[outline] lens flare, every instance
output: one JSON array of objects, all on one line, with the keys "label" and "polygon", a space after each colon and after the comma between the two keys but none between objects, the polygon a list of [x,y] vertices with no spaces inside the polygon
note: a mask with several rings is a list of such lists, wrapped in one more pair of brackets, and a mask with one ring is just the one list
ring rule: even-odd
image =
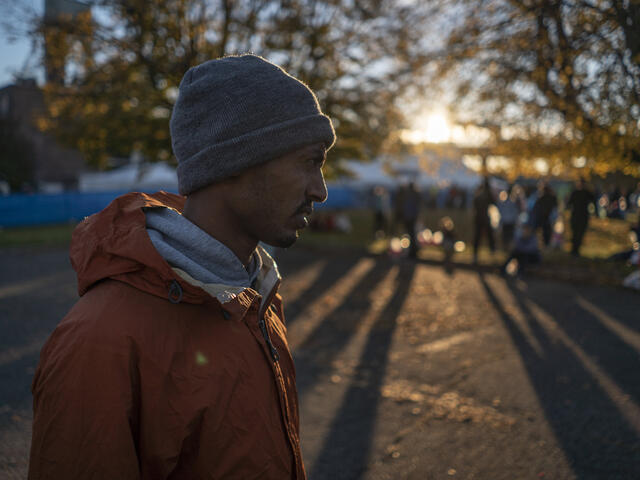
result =
[{"label": "lens flare", "polygon": [[433,238],[433,234],[431,230],[429,229],[425,229],[418,234],[418,239],[421,244],[426,245],[431,243]]},{"label": "lens flare", "polygon": [[516,274],[518,270],[518,262],[516,259],[512,259],[507,265],[505,269],[506,273],[512,276]]},{"label": "lens flare", "polygon": [[554,232],[558,234],[560,234],[564,233],[564,223],[561,221],[563,220],[557,220],[554,225]]},{"label": "lens flare", "polygon": [[490,218],[491,227],[495,229],[499,227],[501,217],[500,213],[498,209],[495,205],[490,205],[488,208],[488,214]]},{"label": "lens flare", "polygon": [[623,197],[622,196],[619,200],[619,207],[621,211],[626,211],[627,209],[627,203],[625,198]]}]

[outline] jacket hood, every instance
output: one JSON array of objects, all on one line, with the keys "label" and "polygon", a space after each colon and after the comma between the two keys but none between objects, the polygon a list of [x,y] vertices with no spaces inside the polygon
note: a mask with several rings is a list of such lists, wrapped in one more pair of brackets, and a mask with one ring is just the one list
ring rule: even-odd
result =
[{"label": "jacket hood", "polygon": [[[73,233],[70,250],[70,260],[78,278],[78,292],[81,297],[95,284],[106,279],[112,279],[124,282],[138,289],[174,302],[178,301],[199,304],[211,301],[221,302],[221,295],[215,295],[201,284],[169,265],[153,245],[146,229],[145,209],[161,207],[165,207],[181,212],[184,206],[185,197],[163,192],[148,194],[135,192],[124,195],[115,199],[103,210],[87,218],[78,225]],[[229,299],[234,298],[243,292],[239,299],[247,308],[257,293],[249,289],[241,288],[233,291]]]}]

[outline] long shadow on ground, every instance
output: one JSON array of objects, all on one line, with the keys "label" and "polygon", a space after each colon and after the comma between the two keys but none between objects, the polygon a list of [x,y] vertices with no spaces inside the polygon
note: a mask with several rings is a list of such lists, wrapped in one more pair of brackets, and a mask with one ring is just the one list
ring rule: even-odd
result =
[{"label": "long shadow on ground", "polygon": [[[516,301],[526,320],[532,334],[540,348],[539,353],[527,339],[487,282],[483,274],[479,274],[480,281],[489,299],[501,317],[506,328],[519,352],[546,418],[578,479],[636,479],[640,466],[640,440],[638,434],[619,412],[615,405],[574,353],[563,342],[551,337],[522,299],[523,293],[507,282]],[[556,317],[558,324],[564,329],[564,318]],[[571,335],[576,333],[570,329],[566,333]],[[593,326],[586,322],[584,329]],[[556,296],[558,302],[564,300]],[[590,355],[597,353],[591,350]]]},{"label": "long shadow on ground", "polygon": [[[356,255],[351,256],[343,256],[335,258],[328,258],[325,264],[321,267],[321,271],[315,280],[308,285],[303,293],[293,302],[285,302],[285,315],[288,325],[292,324],[298,317],[298,314],[307,306],[323,295],[325,291],[347,273],[362,257]],[[290,275],[292,271],[291,265],[285,259],[284,275]]]},{"label": "long shadow on ground", "polygon": [[[582,306],[575,296],[566,297],[559,301],[557,297],[553,296],[550,288],[538,290],[529,289],[524,293],[528,299],[536,304],[561,323],[561,327],[567,335],[580,345],[587,355],[593,359],[597,359],[598,363],[624,392],[630,395],[636,403],[640,403],[640,353],[630,344],[624,341],[620,336],[609,329],[596,317]],[[618,316],[614,319],[622,323],[631,323],[631,319]],[[636,318],[640,317],[640,302],[635,313]]]},{"label": "long shadow on ground", "polygon": [[[605,287],[607,288],[592,286],[581,286],[576,293],[601,312],[615,319],[615,321],[639,335],[640,333],[640,305],[640,292],[629,289]],[[612,301],[612,293],[615,294],[615,301]]]},{"label": "long shadow on ground", "polygon": [[412,279],[415,271],[415,263],[401,264],[392,297],[373,325],[349,388],[335,417],[312,470],[310,478],[317,479],[349,479],[358,478],[366,468],[369,460],[382,384],[389,357],[389,353],[398,315],[409,293]]},{"label": "long shadow on ground", "polygon": [[333,369],[332,362],[342,351],[357,330],[370,306],[370,293],[389,271],[393,264],[388,261],[378,261],[371,270],[356,285],[351,293],[345,297],[344,301],[307,336],[305,341],[296,348],[295,358],[297,374],[297,387],[300,397],[304,396],[312,386]]}]

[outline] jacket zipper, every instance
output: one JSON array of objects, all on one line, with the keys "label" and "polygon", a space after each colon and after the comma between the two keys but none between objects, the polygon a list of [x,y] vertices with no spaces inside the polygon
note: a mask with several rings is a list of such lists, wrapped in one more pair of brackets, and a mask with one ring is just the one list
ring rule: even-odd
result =
[{"label": "jacket zipper", "polygon": [[258,317],[258,324],[262,333],[265,342],[268,347],[275,366],[273,368],[278,384],[278,388],[280,395],[280,400],[282,412],[286,427],[286,431],[294,458],[296,473],[296,478],[298,478],[297,474],[300,468],[301,462],[299,455],[299,446],[294,439],[290,427],[290,414],[286,395],[284,381],[279,363],[279,354],[271,340],[267,328],[265,319],[266,313],[270,306],[276,290],[280,283],[279,279],[275,286],[271,291],[267,299],[264,304],[263,309],[260,309]]},{"label": "jacket zipper", "polygon": [[267,298],[263,305],[259,310],[258,315],[259,320],[258,323],[260,329],[263,337],[269,349],[271,357],[276,364],[279,360],[279,354],[277,350],[273,344],[270,338],[266,325],[265,316],[268,309],[280,283],[279,278],[276,283],[269,293]]},{"label": "jacket zipper", "polygon": [[269,334],[267,330],[265,321],[264,316],[261,316],[258,323],[264,339],[268,347],[272,358],[274,362],[278,362],[279,358],[279,354],[278,353],[270,338]]}]

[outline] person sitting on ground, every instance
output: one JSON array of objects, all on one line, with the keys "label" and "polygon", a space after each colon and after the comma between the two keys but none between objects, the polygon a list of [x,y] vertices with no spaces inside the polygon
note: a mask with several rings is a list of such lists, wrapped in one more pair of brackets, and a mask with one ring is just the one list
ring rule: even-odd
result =
[{"label": "person sitting on ground", "polygon": [[541,259],[540,251],[537,237],[534,230],[530,224],[526,223],[521,226],[516,232],[513,248],[510,253],[502,268],[503,273],[507,271],[507,266],[515,259],[518,266],[516,272],[522,274],[529,265],[534,265],[540,263]]},{"label": "person sitting on ground", "polygon": [[629,238],[631,242],[631,248],[611,255],[608,259],[610,261],[624,261],[622,262],[630,261],[632,257],[636,252],[640,251],[640,215],[635,225],[631,225],[629,233]]}]

